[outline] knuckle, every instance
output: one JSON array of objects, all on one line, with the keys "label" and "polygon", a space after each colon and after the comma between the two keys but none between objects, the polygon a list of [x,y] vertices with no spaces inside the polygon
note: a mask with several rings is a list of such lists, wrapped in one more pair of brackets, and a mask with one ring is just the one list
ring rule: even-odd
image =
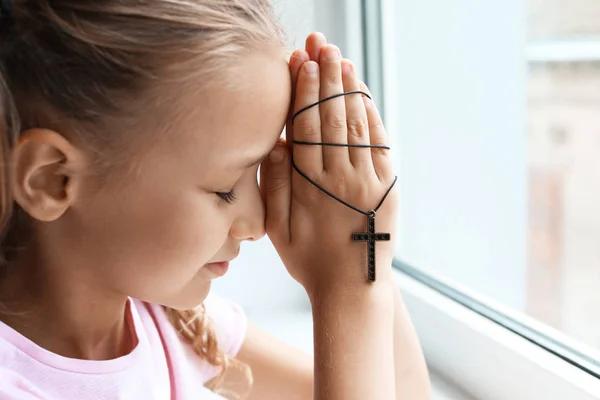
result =
[{"label": "knuckle", "polygon": [[266,188],[267,193],[271,194],[279,192],[288,186],[288,182],[287,179],[283,178],[271,178]]},{"label": "knuckle", "polygon": [[[317,203],[322,193],[314,186],[308,181],[302,177],[294,173],[294,180],[293,184],[292,197],[298,200],[302,203],[306,202],[310,204]],[[303,171],[312,181],[316,182],[320,185],[322,185],[322,180],[319,178],[320,174],[313,171],[307,166],[299,166]],[[297,188],[302,188],[298,190],[295,190]]]},{"label": "knuckle", "polygon": [[321,198],[322,193],[316,188],[315,187],[311,185],[311,186],[305,193],[307,200],[312,204],[318,204]]},{"label": "knuckle", "polygon": [[324,75],[325,83],[329,84],[330,85],[338,85],[342,82],[340,74],[336,72],[330,72],[325,74]]},{"label": "knuckle", "polygon": [[348,133],[352,136],[358,138],[365,138],[367,131],[367,124],[362,118],[358,117],[354,117],[347,120]]},{"label": "knuckle", "polygon": [[315,125],[313,120],[307,116],[302,117],[304,118],[296,118],[294,125],[294,132],[303,138],[310,139],[307,141],[313,141],[311,140],[317,138],[319,134],[319,128]]},{"label": "knuckle", "polygon": [[[381,148],[372,148],[371,150],[374,155],[382,156],[387,158],[388,156],[388,152],[389,150]],[[381,143],[373,143],[373,145],[379,145],[384,146],[387,144],[383,142],[379,142]]]},{"label": "knuckle", "polygon": [[380,135],[383,135],[383,133],[385,130],[383,123],[381,120],[376,120],[378,121],[375,121],[370,124],[370,129],[375,132],[379,132]]},{"label": "knuckle", "polygon": [[345,197],[351,189],[351,180],[349,181],[348,177],[346,172],[342,170],[338,170],[332,171],[327,175],[325,186],[331,188],[332,193],[339,197]]},{"label": "knuckle", "polygon": [[349,185],[347,180],[344,174],[339,174],[335,182],[336,192],[342,195],[346,194],[349,190]]},{"label": "knuckle", "polygon": [[326,125],[328,129],[335,131],[343,131],[346,127],[346,120],[339,114],[335,112],[332,112],[327,115],[325,119]]}]

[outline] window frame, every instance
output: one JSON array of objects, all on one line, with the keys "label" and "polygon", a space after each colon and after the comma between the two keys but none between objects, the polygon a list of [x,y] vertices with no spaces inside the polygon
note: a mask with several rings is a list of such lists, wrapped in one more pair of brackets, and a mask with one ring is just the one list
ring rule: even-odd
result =
[{"label": "window frame", "polygon": [[600,37],[589,37],[591,38],[567,39],[537,40],[528,43],[526,51],[526,55],[528,63],[562,63],[585,62],[600,62]]},{"label": "window frame", "polygon": [[[450,298],[445,294],[398,269],[397,281],[421,342],[430,369],[477,399],[496,400],[514,399],[543,400],[553,399],[590,400],[600,399],[600,380],[569,362],[505,327],[501,321],[493,320]],[[402,264],[396,260],[395,266],[402,268]]]}]

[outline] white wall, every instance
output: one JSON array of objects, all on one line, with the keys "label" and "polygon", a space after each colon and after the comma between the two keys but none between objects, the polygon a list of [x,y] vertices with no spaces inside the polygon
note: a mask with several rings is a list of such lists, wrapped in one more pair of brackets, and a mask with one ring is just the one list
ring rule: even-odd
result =
[{"label": "white wall", "polygon": [[383,3],[396,7],[386,41],[394,46],[386,48],[388,82],[386,97],[388,101],[387,115],[399,138],[396,151],[402,195],[400,234],[398,241],[399,256],[415,266],[433,271],[519,309],[524,307],[526,268],[525,76],[524,50],[525,38],[524,4],[519,0],[490,1],[470,0],[398,0]]}]

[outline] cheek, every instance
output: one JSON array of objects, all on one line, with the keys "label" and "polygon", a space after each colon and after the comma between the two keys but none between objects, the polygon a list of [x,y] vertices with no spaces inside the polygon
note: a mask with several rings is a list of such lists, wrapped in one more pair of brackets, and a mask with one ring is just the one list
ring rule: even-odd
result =
[{"label": "cheek", "polygon": [[161,260],[156,267],[175,268],[181,271],[203,265],[220,247],[226,236],[226,232],[218,218],[212,217],[210,211],[196,202],[180,198],[173,201],[151,204],[146,207],[141,207],[133,211],[131,215],[131,225],[137,234],[136,242],[144,249],[143,256],[152,260]]},{"label": "cheek", "polygon": [[104,204],[111,204],[111,207],[100,205],[103,211],[94,213],[103,217],[94,224],[97,228],[95,242],[108,250],[107,255],[110,260],[111,280],[113,284],[127,286],[122,288],[128,295],[149,301],[153,299],[157,302],[165,296],[174,295],[189,283],[202,277],[197,271],[216,254],[227,239],[229,224],[226,217],[217,207],[217,201],[207,194],[197,191],[182,192],[141,188],[128,188],[126,192],[120,194],[117,207],[106,198]]}]

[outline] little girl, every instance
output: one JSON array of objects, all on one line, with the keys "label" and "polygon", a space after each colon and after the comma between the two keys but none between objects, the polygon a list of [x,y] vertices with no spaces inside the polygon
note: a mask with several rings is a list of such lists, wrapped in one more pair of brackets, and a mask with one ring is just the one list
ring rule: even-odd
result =
[{"label": "little girl", "polygon": [[[0,399],[179,399],[203,399],[207,386],[230,397],[257,400],[304,399],[359,400],[427,399],[429,388],[426,369],[416,336],[392,279],[393,240],[376,244],[376,282],[366,280],[367,244],[352,241],[352,233],[367,230],[367,218],[331,196],[362,210],[372,210],[393,186],[377,213],[377,232],[394,232],[397,195],[382,123],[366,89],[357,78],[355,68],[320,33],[309,36],[305,50],[295,51],[287,65],[282,34],[267,0],[0,0],[0,146],[1,154]],[[306,290],[313,306],[315,351],[314,360],[252,327],[236,305],[208,293],[211,281],[225,274],[242,241],[259,239],[267,232],[290,273]],[[355,145],[355,147],[307,145],[322,142]],[[278,139],[287,120],[287,146]],[[260,188],[255,178],[262,162]]]}]

